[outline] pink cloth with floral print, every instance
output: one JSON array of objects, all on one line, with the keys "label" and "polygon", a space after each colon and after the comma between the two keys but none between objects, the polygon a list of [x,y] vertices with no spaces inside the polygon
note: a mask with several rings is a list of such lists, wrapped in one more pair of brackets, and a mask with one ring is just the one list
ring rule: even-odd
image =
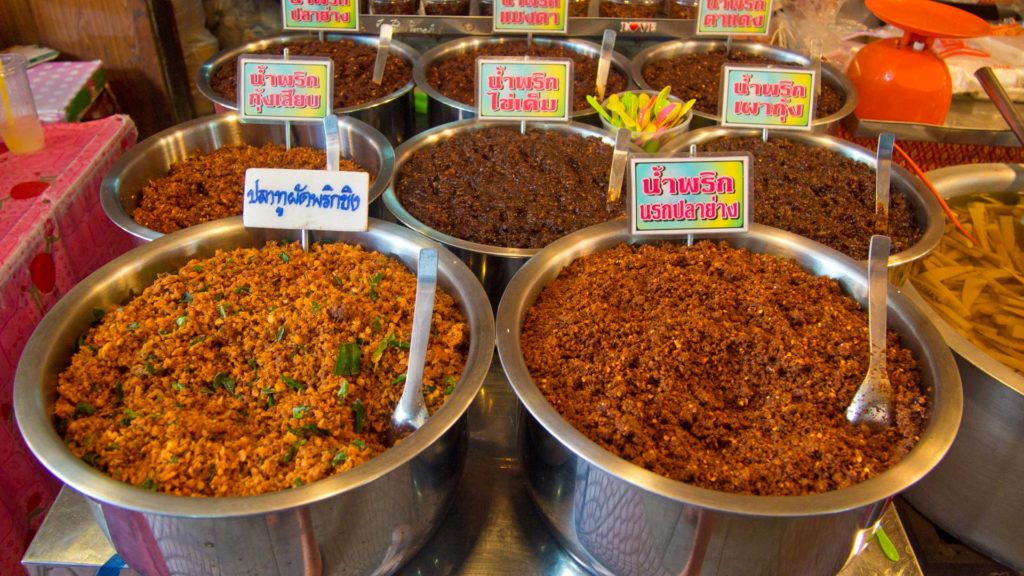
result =
[{"label": "pink cloth with floral print", "polygon": [[98,194],[103,177],[122,152],[136,142],[137,130],[128,116],[114,116],[93,122],[44,126],[46,147],[35,154],[16,156],[0,145],[0,267],[0,575],[21,574],[20,559],[61,485],[44,470],[25,446],[15,425],[11,399],[15,372],[23,348],[42,316],[72,287],[91,272],[135,245],[131,237],[112,224],[102,211]]}]

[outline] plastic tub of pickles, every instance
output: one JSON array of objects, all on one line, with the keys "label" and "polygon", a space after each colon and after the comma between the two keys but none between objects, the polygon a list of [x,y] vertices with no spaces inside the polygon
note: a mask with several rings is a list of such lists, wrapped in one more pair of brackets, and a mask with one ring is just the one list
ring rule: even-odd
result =
[{"label": "plastic tub of pickles", "polygon": [[1024,164],[980,164],[945,168],[928,175],[975,243],[948,221],[941,243],[925,258],[911,279],[910,296],[937,313],[931,317],[956,356],[964,387],[964,409],[961,430],[945,459],[926,477],[906,494],[912,504],[937,524],[975,548],[1019,570],[1024,570],[1024,548],[1020,544],[1024,528],[1024,492],[1018,484],[1024,475],[1024,453],[1017,444],[1024,435]]}]

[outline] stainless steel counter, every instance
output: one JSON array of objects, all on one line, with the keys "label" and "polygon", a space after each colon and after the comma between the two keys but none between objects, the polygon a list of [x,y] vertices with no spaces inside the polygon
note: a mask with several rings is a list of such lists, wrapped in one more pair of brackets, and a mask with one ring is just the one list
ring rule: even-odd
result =
[{"label": "stainless steel counter", "polygon": [[[903,122],[892,122],[858,119],[855,114],[847,118],[851,130],[855,136],[872,138],[883,132],[893,132],[899,140],[931,141],[945,143],[999,146],[1021,146],[995,107],[990,100],[962,96],[953,98],[945,124],[941,126]],[[1018,110],[1024,112],[1024,105],[1016,103]]]},{"label": "stainless steel counter", "polygon": [[[400,571],[400,575],[509,575],[538,574],[574,576],[587,574],[586,570],[560,547],[535,511],[527,493],[518,462],[516,449],[518,404],[496,358],[479,395],[470,409],[471,439],[466,469],[455,505],[437,533],[422,551]],[[61,493],[22,561],[32,576],[82,576],[98,574],[114,553],[92,516],[82,496],[66,488]],[[899,517],[891,506],[883,518],[883,527],[899,551],[900,561],[892,562],[884,556],[875,540],[841,572],[841,576],[912,576],[922,574]],[[135,572],[127,568],[119,570],[109,567],[101,576],[135,576]]]}]

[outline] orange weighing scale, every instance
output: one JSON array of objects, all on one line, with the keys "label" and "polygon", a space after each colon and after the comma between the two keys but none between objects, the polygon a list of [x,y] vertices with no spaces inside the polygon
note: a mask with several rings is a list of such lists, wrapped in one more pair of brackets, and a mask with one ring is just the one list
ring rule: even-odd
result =
[{"label": "orange weighing scale", "polygon": [[855,109],[856,116],[861,119],[923,123],[940,125],[944,123],[952,98],[951,78],[946,65],[931,49],[935,38],[969,38],[989,35],[991,27],[987,22],[965,11],[928,0],[866,0],[865,6],[881,20],[904,31],[903,37],[879,40],[869,43],[857,53],[847,69],[847,75],[858,91],[858,103]]}]

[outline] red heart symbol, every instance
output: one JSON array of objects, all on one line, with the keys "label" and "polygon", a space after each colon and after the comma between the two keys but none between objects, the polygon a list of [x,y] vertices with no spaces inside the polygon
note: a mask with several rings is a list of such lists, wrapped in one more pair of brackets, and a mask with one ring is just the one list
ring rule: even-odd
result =
[{"label": "red heart symbol", "polygon": [[630,22],[632,23],[629,23],[629,29],[634,32],[638,30],[639,28],[639,23],[634,22]]}]

